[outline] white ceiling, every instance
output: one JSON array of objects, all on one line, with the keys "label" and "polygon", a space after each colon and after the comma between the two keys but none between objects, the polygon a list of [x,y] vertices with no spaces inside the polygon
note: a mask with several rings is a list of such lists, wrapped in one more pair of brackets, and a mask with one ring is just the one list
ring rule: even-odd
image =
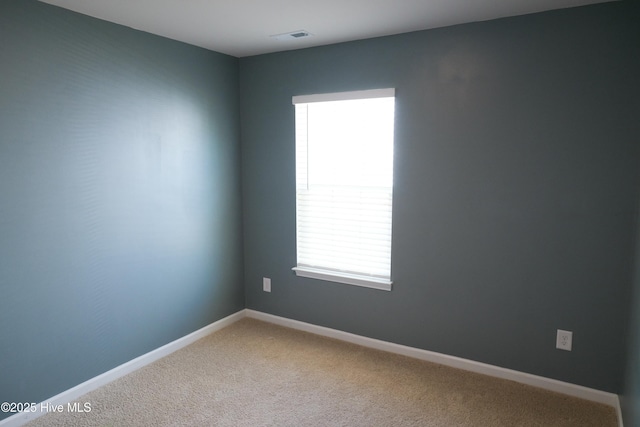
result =
[{"label": "white ceiling", "polygon": [[[309,47],[446,26],[603,2],[611,0],[268,0],[40,0],[45,2],[101,19],[238,57]],[[296,31],[305,30],[311,33],[312,37],[294,40],[279,40],[269,36]]]}]

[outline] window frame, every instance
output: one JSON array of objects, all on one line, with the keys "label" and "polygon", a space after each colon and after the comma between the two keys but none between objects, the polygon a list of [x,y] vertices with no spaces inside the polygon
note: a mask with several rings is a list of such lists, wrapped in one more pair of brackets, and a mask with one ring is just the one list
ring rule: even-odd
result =
[{"label": "window frame", "polygon": [[[392,290],[391,271],[388,278],[329,269],[298,264],[298,207],[298,190],[297,186],[298,174],[298,162],[297,157],[298,141],[297,134],[295,139],[296,153],[296,162],[295,166],[296,174],[296,266],[292,268],[296,275],[302,277],[358,286],[388,291]],[[326,102],[350,100],[360,100],[376,98],[394,98],[395,103],[395,88],[366,90],[305,95],[297,95],[292,97],[292,105],[320,102]],[[393,209],[393,184],[391,190],[391,212]],[[392,237],[390,237],[388,250],[392,250]],[[389,227],[393,229],[393,217],[391,216]],[[395,130],[391,142],[395,146]],[[392,258],[391,253],[389,257],[390,269]],[[395,121],[395,108],[394,110],[394,123]],[[298,127],[296,118],[296,129]],[[391,166],[393,169],[393,158]]]}]

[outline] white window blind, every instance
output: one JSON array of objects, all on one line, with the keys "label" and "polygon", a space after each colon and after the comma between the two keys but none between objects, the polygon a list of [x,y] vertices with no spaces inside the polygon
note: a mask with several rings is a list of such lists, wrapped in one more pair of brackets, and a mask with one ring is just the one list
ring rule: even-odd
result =
[{"label": "white window blind", "polygon": [[382,289],[391,290],[391,244],[393,176],[394,89],[378,90],[302,96],[293,97],[296,116],[296,202],[297,224],[297,265],[294,269],[298,275]]}]

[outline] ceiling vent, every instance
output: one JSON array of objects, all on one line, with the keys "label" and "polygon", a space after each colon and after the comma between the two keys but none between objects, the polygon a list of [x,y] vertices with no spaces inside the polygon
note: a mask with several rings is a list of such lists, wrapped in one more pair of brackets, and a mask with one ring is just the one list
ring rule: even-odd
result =
[{"label": "ceiling vent", "polygon": [[305,30],[296,30],[298,31],[294,31],[287,33],[269,36],[273,38],[274,38],[278,40],[296,40],[304,38],[310,37],[313,35],[312,34]]}]

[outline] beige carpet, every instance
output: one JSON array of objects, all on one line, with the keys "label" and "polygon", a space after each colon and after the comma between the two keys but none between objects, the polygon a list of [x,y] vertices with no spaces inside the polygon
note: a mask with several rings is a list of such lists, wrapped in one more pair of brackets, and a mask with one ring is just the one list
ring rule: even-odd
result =
[{"label": "beige carpet", "polygon": [[542,426],[616,427],[617,423],[614,408],[510,382],[365,348],[249,319],[244,319],[169,356],[117,380],[78,399],[79,404],[90,403],[92,410],[87,414],[48,414],[31,422],[29,426],[330,426]]}]

